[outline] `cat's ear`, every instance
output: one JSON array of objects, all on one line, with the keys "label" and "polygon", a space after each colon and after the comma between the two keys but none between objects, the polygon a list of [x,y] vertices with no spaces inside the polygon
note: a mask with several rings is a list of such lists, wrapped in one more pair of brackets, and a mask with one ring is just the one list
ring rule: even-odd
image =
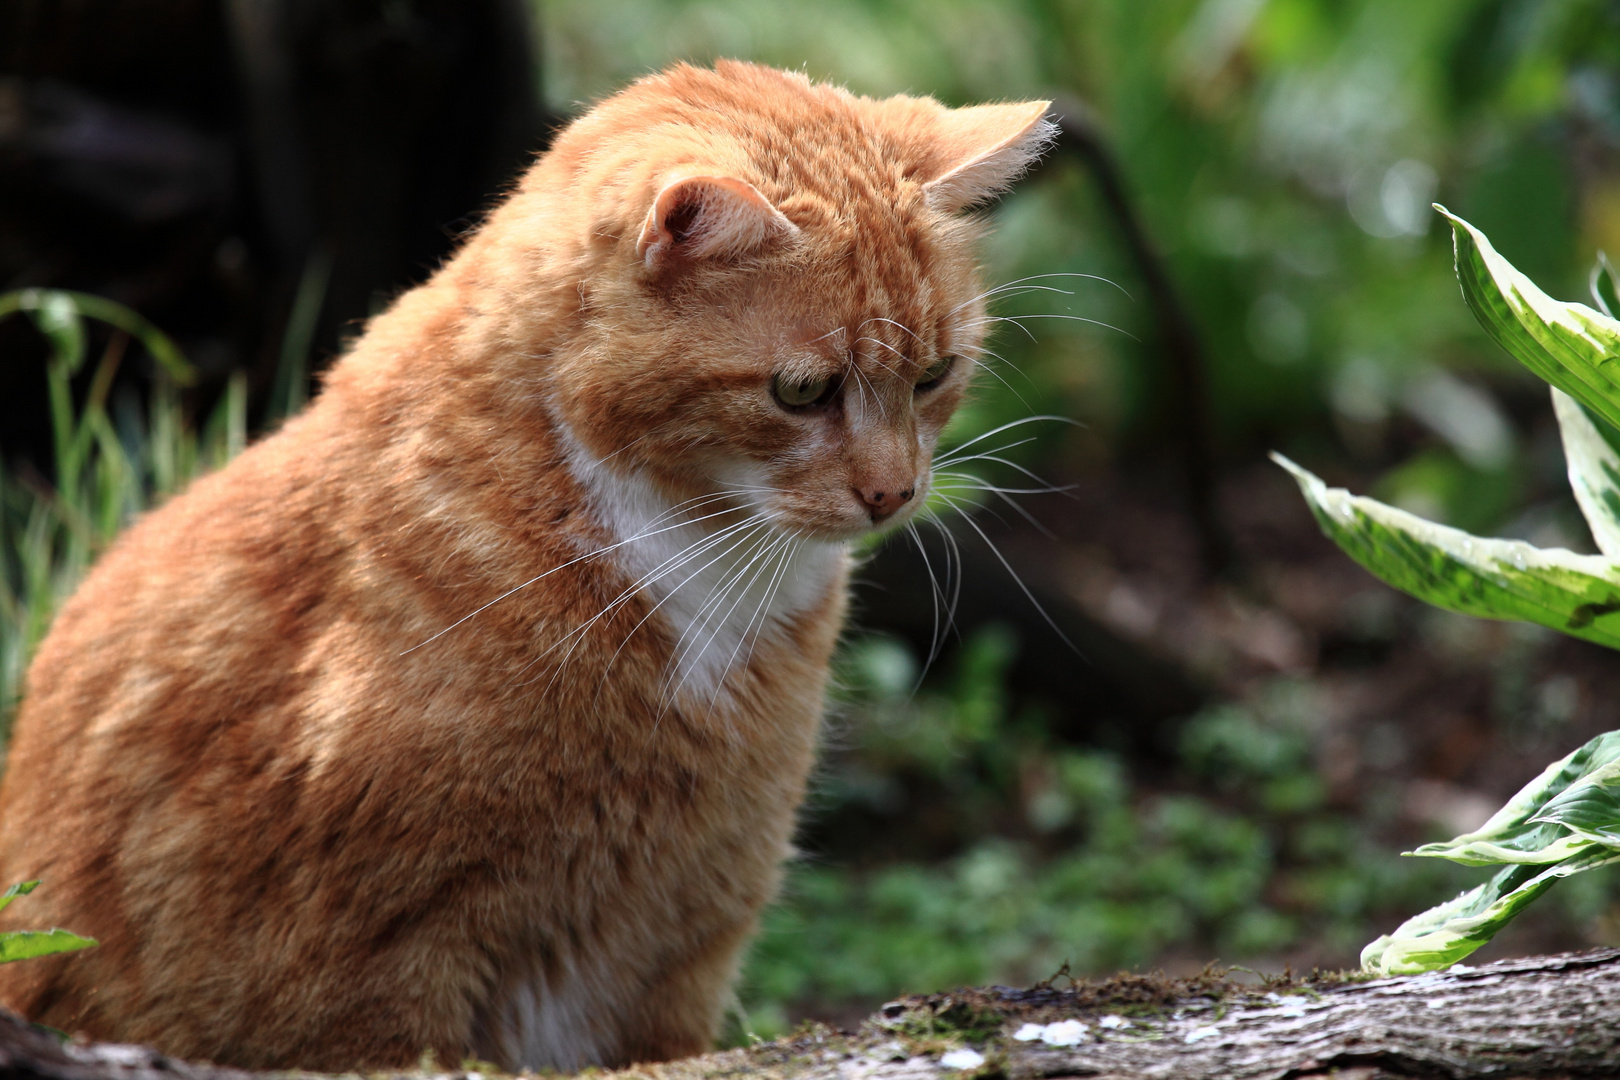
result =
[{"label": "cat's ear", "polygon": [[1051,102],[1025,102],[1021,103],[984,105],[944,110],[935,125],[931,158],[939,173],[922,184],[929,206],[947,213],[958,212],[1000,194],[1040,157],[1059,129],[1045,117]]},{"label": "cat's ear", "polygon": [[655,269],[676,255],[696,259],[745,255],[773,240],[794,236],[800,230],[752,185],[744,181],[724,176],[691,176],[671,182],[660,191],[648,213],[636,250],[649,269]]}]

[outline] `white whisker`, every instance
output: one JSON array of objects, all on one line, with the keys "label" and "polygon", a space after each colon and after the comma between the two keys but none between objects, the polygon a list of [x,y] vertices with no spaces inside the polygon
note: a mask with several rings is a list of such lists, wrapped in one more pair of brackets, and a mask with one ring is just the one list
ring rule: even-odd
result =
[{"label": "white whisker", "polygon": [[[679,522],[657,529],[648,530],[578,556],[543,572],[503,593],[423,641],[398,654],[406,655],[431,643],[464,623],[546,577],[582,562],[601,557],[623,546],[689,525],[736,511],[729,507],[724,509],[686,521]],[[744,492],[740,489],[735,492],[720,492],[686,501],[660,515],[652,523],[662,520],[693,504],[700,505]]]},{"label": "white whisker", "polygon": [[959,511],[959,516],[983,541],[1046,623],[1068,647],[1078,655],[1082,655],[1079,650],[1040,603],[1000,550],[980,526],[968,515],[960,512],[960,506],[949,494],[941,493],[941,497],[946,503]]},{"label": "white whisker", "polygon": [[[563,644],[572,641],[552,677],[554,683],[591,626],[618,609],[643,590],[682,568],[740,532],[764,528],[770,521],[765,514],[756,514],[704,537],[671,556],[623,590],[600,611],[536,656],[523,670],[527,670]],[[722,559],[747,539],[745,535],[674,586],[653,607],[654,611],[675,595],[682,586]],[[620,651],[633,634],[651,616],[650,612],[633,627],[620,646]]]}]

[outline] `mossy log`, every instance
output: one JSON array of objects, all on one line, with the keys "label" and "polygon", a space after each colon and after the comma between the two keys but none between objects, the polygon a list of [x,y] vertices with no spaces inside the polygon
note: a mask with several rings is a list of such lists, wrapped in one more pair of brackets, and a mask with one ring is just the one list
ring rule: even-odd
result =
[{"label": "mossy log", "polygon": [[[1047,983],[1027,990],[993,987],[911,998],[887,1004],[854,1034],[811,1025],[785,1040],[612,1074],[595,1072],[596,1080],[1044,1080],[1089,1076],[1111,1080],[1377,1080],[1381,1078],[1560,1078],[1620,1076],[1620,948],[1507,961],[1422,976],[1372,980],[1336,975],[1240,982],[1216,971],[1183,981],[1131,974],[1102,982]],[[172,1060],[145,1048],[71,1041],[65,1044],[13,1017],[0,1022],[0,1076],[76,1079],[247,1080],[255,1074]],[[479,1078],[473,1065],[448,1073],[432,1071],[398,1075]]]}]

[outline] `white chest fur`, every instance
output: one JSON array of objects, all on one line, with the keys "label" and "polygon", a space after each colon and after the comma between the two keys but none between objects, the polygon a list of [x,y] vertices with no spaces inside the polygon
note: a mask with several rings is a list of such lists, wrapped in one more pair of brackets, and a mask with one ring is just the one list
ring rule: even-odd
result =
[{"label": "white chest fur", "polygon": [[657,620],[676,643],[666,691],[698,705],[711,705],[723,695],[728,677],[744,668],[757,644],[779,632],[782,622],[822,603],[842,569],[846,545],[794,536],[777,528],[769,515],[748,492],[764,488],[736,469],[730,495],[718,494],[675,506],[639,474],[612,468],[567,435],[570,470],[591,495],[592,508],[614,539],[602,555],[613,560],[633,581],[632,589],[651,600],[650,620]]}]

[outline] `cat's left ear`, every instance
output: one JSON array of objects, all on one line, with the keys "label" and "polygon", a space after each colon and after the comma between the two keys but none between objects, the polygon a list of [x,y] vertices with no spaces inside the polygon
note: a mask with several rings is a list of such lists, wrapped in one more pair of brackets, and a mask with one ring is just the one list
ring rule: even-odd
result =
[{"label": "cat's left ear", "polygon": [[649,269],[656,269],[676,255],[696,259],[746,255],[774,239],[790,237],[800,230],[752,185],[730,176],[689,176],[668,184],[660,191],[647,215],[636,251]]},{"label": "cat's left ear", "polygon": [[1057,133],[1057,126],[1045,118],[1051,102],[1026,102],[1020,103],[984,105],[944,110],[936,124],[931,157],[943,171],[923,184],[923,191],[930,206],[945,213],[959,212],[1000,194],[1037,160]]}]

